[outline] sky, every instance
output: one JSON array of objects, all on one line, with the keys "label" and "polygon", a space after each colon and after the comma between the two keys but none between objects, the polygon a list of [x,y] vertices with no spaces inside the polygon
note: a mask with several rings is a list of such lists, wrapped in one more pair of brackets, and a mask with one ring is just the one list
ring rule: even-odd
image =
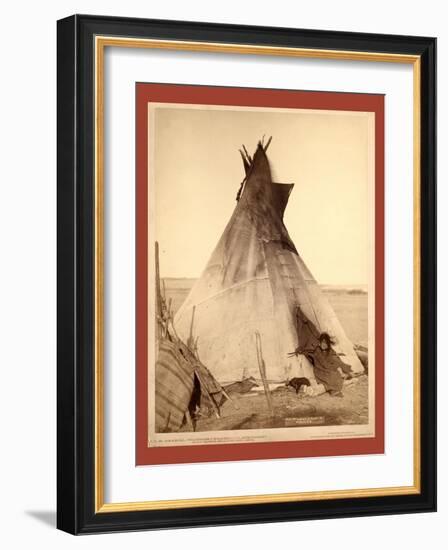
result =
[{"label": "sky", "polygon": [[322,284],[367,284],[371,255],[368,243],[372,233],[373,205],[369,201],[373,184],[373,127],[371,114],[350,112],[196,106],[179,106],[151,103],[148,111],[150,140],[149,151],[150,211],[156,214],[149,219],[155,220],[149,229],[149,235],[159,241],[161,277],[199,277],[220,237],[236,205],[235,197],[245,173],[238,150],[243,143],[252,155],[261,136],[273,136],[268,152],[274,182],[295,184],[284,217],[285,225],[300,254],[318,282]]}]

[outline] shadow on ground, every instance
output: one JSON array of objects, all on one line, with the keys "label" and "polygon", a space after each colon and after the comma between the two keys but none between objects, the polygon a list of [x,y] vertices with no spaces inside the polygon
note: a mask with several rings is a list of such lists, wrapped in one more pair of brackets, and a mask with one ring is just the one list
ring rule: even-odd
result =
[{"label": "shadow on ground", "polygon": [[24,512],[29,516],[30,516],[44,524],[52,528],[56,528],[56,511],[52,510],[28,510]]}]

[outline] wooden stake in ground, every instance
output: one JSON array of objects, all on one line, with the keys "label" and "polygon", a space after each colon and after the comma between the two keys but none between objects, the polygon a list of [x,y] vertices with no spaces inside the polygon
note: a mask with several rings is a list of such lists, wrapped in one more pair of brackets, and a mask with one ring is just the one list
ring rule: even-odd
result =
[{"label": "wooden stake in ground", "polygon": [[274,412],[273,407],[272,398],[266,376],[266,368],[262,353],[261,337],[258,331],[255,334],[257,357],[260,373],[262,380],[265,394],[269,411],[271,416],[274,416]]}]

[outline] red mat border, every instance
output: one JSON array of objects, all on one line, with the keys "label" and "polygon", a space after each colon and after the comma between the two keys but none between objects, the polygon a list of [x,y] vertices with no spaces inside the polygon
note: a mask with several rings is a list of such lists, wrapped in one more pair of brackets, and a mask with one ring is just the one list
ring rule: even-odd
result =
[{"label": "red mat border", "polygon": [[[142,83],[136,83],[136,316],[136,465],[212,462],[244,460],[384,453],[384,95],[266,89]],[[148,422],[147,362],[148,358],[148,310],[147,306],[148,288],[148,126],[147,105],[151,102],[293,108],[331,110],[364,111],[375,113],[375,332],[376,381],[375,394],[375,437],[350,439],[299,441],[180,446],[151,448],[147,446]]]}]

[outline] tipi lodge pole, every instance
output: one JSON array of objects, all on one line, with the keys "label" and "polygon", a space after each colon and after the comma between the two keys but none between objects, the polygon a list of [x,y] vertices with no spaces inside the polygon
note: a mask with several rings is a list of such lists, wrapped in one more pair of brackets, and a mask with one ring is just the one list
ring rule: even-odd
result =
[{"label": "tipi lodge pole", "polygon": [[217,418],[221,418],[218,406],[216,404],[213,397],[208,390],[207,386],[202,379],[201,374],[200,376],[199,370],[195,370],[195,373],[197,377],[201,387],[201,392],[202,390],[210,402]]},{"label": "tipi lodge pole", "polygon": [[256,346],[258,365],[259,363],[259,369],[263,384],[265,394],[269,411],[271,416],[274,416],[274,412],[273,407],[272,398],[267,380],[266,373],[266,366],[263,357],[262,352],[261,337],[258,331],[255,334]]}]

